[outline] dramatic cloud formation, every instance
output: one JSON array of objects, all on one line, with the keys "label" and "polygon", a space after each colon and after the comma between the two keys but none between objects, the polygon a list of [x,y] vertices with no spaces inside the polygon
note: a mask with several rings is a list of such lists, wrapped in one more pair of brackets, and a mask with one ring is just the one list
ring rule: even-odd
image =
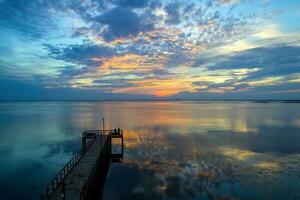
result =
[{"label": "dramatic cloud formation", "polygon": [[139,0],[79,0],[53,1],[1,0],[0,5],[0,79],[2,92],[0,100],[14,99],[155,99],[267,99],[273,98],[280,99],[300,99],[300,45],[299,4],[296,0],[280,1],[271,1],[207,0],[203,1]]}]

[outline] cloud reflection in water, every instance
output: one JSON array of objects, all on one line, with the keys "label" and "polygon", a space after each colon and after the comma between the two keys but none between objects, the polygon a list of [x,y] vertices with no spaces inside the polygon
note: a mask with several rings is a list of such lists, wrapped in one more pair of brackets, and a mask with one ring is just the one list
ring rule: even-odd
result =
[{"label": "cloud reflection in water", "polygon": [[[46,183],[72,155],[79,148],[81,130],[100,128],[101,117],[105,117],[107,128],[118,127],[123,128],[125,132],[125,148],[124,163],[111,165],[109,177],[104,190],[104,199],[286,199],[299,199],[300,177],[300,127],[298,123],[300,116],[300,107],[296,104],[274,103],[228,102],[42,102],[25,103],[0,103],[0,132],[2,136],[0,143],[0,159],[1,163],[0,174],[1,196],[5,199],[13,198],[32,199],[38,199],[41,190]],[[6,191],[15,190],[14,195]]]},{"label": "cloud reflection in water", "polygon": [[[105,189],[104,198],[121,199],[254,199],[277,199],[288,198],[293,199],[298,198],[300,172],[299,153],[299,127],[290,125],[286,120],[278,120],[279,114],[265,123],[256,118],[253,123],[250,118],[255,114],[242,105],[236,106],[242,108],[236,116],[236,110],[230,111],[225,105],[222,110],[219,105],[207,105],[206,109],[212,109],[211,113],[203,113],[199,116],[197,106],[192,104],[183,105],[181,118],[175,109],[158,110],[154,109],[153,113],[145,108],[147,113],[158,116],[151,121],[147,116],[139,119],[137,125],[125,131],[125,159],[122,165],[113,167],[111,174]],[[128,177],[121,179],[123,185],[128,183],[131,187],[116,187],[115,183],[122,176]],[[126,176],[127,169],[137,171],[135,175]],[[271,122],[281,121],[281,123],[272,126]],[[230,117],[226,116],[228,111],[232,113]],[[238,116],[245,116],[241,119],[235,119]],[[195,110],[190,109],[191,105],[195,106]],[[239,124],[243,123],[243,126],[235,125],[235,122]],[[140,179],[131,180],[136,176]],[[222,115],[228,117],[222,120]],[[118,170],[118,176],[113,175]],[[268,105],[261,108],[266,110]],[[217,122],[225,120],[223,124]],[[217,109],[219,114],[214,115]],[[212,129],[214,123],[216,128]],[[249,103],[247,106],[252,107]],[[215,110],[211,107],[215,106]]]}]

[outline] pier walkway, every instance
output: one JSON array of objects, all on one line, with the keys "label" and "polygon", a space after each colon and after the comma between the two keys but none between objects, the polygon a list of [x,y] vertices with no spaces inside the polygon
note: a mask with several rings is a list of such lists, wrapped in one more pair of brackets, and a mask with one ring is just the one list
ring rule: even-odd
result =
[{"label": "pier walkway", "polygon": [[[40,199],[55,200],[82,200],[99,199],[101,191],[101,186],[104,185],[109,165],[111,160],[121,162],[123,158],[123,130],[87,130],[82,133],[82,150],[71,159],[59,172],[52,180],[47,187],[45,192]],[[121,152],[116,154],[112,154],[112,140],[116,138],[121,139]]]}]

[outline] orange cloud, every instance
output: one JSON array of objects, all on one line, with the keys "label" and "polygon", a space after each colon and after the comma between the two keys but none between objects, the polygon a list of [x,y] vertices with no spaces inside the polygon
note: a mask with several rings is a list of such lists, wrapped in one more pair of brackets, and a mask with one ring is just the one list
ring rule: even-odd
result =
[{"label": "orange cloud", "polygon": [[97,68],[103,73],[100,74],[104,75],[113,73],[113,71],[124,72],[137,71],[141,72],[142,71],[148,71],[152,69],[162,68],[163,67],[162,63],[164,63],[163,57],[150,58],[146,55],[130,54],[125,54],[127,55],[123,55],[111,57],[91,58],[91,60],[95,61],[99,61],[103,64]]}]

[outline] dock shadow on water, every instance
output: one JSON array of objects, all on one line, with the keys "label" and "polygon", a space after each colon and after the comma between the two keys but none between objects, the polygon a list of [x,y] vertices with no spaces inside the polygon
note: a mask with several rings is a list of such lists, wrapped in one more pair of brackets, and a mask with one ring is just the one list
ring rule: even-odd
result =
[{"label": "dock shadow on water", "polygon": [[0,142],[1,167],[0,169],[1,199],[38,199],[41,191],[46,184],[80,148],[80,133],[84,130],[92,128],[99,128],[101,117],[105,117],[108,127],[122,126],[124,133],[124,156],[121,163],[110,163],[108,174],[103,190],[99,189],[103,199],[209,199],[299,199],[300,183],[300,112],[299,104],[272,102],[268,103],[246,102],[42,102],[28,103],[1,103],[0,130],[3,138]]}]

